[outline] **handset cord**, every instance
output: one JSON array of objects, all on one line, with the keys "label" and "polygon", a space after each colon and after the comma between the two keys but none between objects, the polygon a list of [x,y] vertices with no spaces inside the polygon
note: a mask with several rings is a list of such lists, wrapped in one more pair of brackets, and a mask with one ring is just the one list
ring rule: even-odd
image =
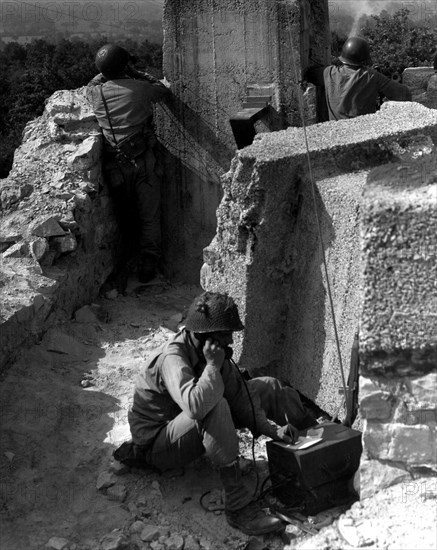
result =
[{"label": "handset cord", "polygon": [[230,364],[233,365],[238,372],[242,380],[248,396],[250,402],[252,413],[253,421],[252,442],[252,446],[251,448],[253,465],[255,470],[256,478],[256,484],[253,496],[256,497],[258,490],[260,481],[259,474],[258,470],[256,466],[255,451],[255,435],[253,434],[257,432],[257,426],[256,419],[255,408],[249,388],[246,380],[238,366],[232,358],[228,358]]}]

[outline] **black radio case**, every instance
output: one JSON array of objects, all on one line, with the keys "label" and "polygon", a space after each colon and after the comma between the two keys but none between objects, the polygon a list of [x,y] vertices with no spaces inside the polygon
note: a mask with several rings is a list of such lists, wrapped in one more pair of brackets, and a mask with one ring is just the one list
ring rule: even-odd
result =
[{"label": "black radio case", "polygon": [[[353,476],[359,466],[362,451],[361,432],[351,429],[340,424],[330,423],[312,427],[312,434],[322,433],[322,440],[314,445],[305,449],[297,450],[286,444],[272,441],[266,443],[273,495],[286,506],[291,508],[298,507],[308,515],[314,515],[326,509],[356,500],[357,496],[353,489]],[[299,435],[306,435],[307,431],[302,431]]]}]

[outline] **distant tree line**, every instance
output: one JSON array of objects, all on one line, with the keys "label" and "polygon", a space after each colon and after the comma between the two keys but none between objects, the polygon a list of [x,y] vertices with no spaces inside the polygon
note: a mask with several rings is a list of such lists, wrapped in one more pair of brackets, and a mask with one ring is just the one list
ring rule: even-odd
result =
[{"label": "distant tree line", "polygon": [[[400,74],[408,67],[432,65],[433,56],[437,48],[437,32],[434,25],[429,22],[425,24],[410,18],[410,10],[403,8],[390,15],[387,11],[383,11],[378,15],[363,15],[358,22],[358,30],[357,34],[367,39],[371,46],[372,60],[374,64],[379,66],[382,73],[390,77],[396,73]],[[339,56],[343,45],[348,36],[351,26],[351,20],[344,20],[349,24],[332,32],[332,53],[335,58]]]},{"label": "distant tree line", "polygon": [[[44,40],[36,40],[24,46],[14,42],[6,44],[0,54],[0,178],[6,177],[11,169],[14,151],[21,143],[22,133],[26,123],[42,114],[46,100],[57,90],[66,89],[74,89],[84,86],[97,72],[94,62],[96,51],[109,40],[103,38],[98,41],[89,42],[63,40],[55,45]],[[145,40],[140,43],[130,40],[118,42],[137,58],[136,68],[147,71],[160,78],[162,77],[162,46]]]}]

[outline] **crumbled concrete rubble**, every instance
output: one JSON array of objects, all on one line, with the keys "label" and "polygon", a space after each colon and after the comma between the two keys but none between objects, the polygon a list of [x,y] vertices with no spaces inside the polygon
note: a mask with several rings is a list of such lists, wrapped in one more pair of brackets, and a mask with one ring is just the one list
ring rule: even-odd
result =
[{"label": "crumbled concrete rubble", "polygon": [[92,299],[111,270],[113,247],[116,240],[116,227],[109,199],[103,190],[100,165],[100,132],[84,95],[84,89],[59,91],[47,100],[44,115],[26,125],[22,144],[15,153],[13,168],[7,178],[0,181],[0,248],[1,258],[0,281],[2,345],[0,355],[0,369],[4,366],[16,350],[30,338],[39,336],[44,329],[55,324],[59,318],[68,318],[75,309]]}]

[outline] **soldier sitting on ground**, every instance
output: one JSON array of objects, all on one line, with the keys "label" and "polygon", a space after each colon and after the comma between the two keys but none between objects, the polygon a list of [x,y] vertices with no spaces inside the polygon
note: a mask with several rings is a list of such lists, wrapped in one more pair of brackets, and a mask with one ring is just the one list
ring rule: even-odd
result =
[{"label": "soldier sitting on ground", "polygon": [[205,292],[194,300],[189,309],[184,328],[148,359],[138,374],[135,386],[133,404],[128,416],[136,457],[148,465],[163,470],[182,466],[205,454],[218,469],[225,493],[225,511],[228,523],[247,534],[256,535],[277,531],[282,525],[278,518],[266,515],[252,498],[242,481],[238,460],[239,445],[236,427],[248,427],[255,436],[263,435],[291,444],[298,431],[317,423],[303,405],[297,391],[274,378],[266,376],[246,381],[232,359],[233,332],[243,330],[237,307],[233,300],[225,294]]}]

